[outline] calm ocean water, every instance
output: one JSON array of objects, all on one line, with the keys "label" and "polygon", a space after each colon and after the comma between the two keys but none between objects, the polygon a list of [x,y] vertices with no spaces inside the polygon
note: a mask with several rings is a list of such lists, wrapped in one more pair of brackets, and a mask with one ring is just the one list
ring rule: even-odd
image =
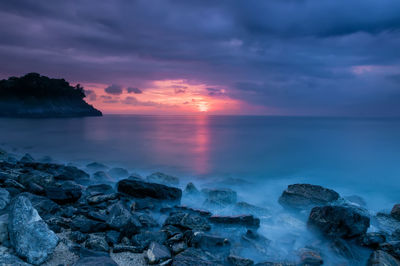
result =
[{"label": "calm ocean water", "polygon": [[49,155],[60,161],[71,161],[82,164],[95,161],[121,166],[144,174],[154,171],[162,171],[185,178],[207,182],[227,178],[239,178],[256,184],[263,183],[264,187],[258,186],[258,193],[269,194],[274,197],[278,197],[283,188],[290,183],[307,182],[323,185],[333,188],[344,194],[361,194],[373,207],[380,208],[400,200],[399,192],[400,186],[400,119],[363,119],[240,116],[127,116],[107,115],[99,118],[47,119],[0,119],[0,146],[20,154],[28,152],[37,158],[44,155]]}]

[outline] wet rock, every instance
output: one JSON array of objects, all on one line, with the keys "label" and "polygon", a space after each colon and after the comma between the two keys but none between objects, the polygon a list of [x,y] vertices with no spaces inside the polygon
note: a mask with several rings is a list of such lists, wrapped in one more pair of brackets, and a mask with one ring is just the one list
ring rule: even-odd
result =
[{"label": "wet rock", "polygon": [[73,166],[69,166],[57,165],[52,171],[54,175],[54,178],[58,180],[68,180],[72,181],[89,180],[90,176],[85,172]]},{"label": "wet rock", "polygon": [[190,213],[196,214],[201,216],[204,217],[208,218],[212,216],[212,213],[206,210],[201,209],[197,209],[193,208],[183,205],[179,206],[175,206],[174,208],[178,211]]},{"label": "wet rock", "polygon": [[110,246],[115,246],[119,241],[120,232],[113,230],[109,230],[111,231],[107,231],[105,235],[105,238],[107,242]]},{"label": "wet rock", "polygon": [[25,191],[26,191],[26,187],[21,184],[13,179],[9,178],[5,180],[3,184],[4,184],[5,187],[15,188],[16,189],[20,191],[20,192]]},{"label": "wet rock", "polygon": [[198,249],[193,248],[189,248],[175,256],[172,263],[173,266],[183,266],[181,265],[192,266],[200,265],[203,266],[215,266],[222,265],[222,263],[215,258],[210,255],[212,254],[206,254],[200,250]]},{"label": "wet rock", "polygon": [[229,240],[223,237],[207,234],[203,232],[191,232],[189,231],[185,233],[185,238],[189,239],[188,240],[188,245],[202,250],[205,251],[209,251],[214,253],[212,254],[221,253],[225,253],[225,255],[229,254],[229,250],[231,245]]},{"label": "wet rock", "polygon": [[117,168],[113,168],[108,171],[108,173],[111,177],[116,178],[125,178],[129,176],[129,174],[127,170],[123,168],[121,168],[115,167]]},{"label": "wet rock", "polygon": [[46,186],[52,184],[54,181],[53,175],[50,174],[42,171],[35,170],[31,170],[18,176],[18,181],[26,187],[29,187],[31,183],[35,183],[36,185],[41,184],[42,186]]},{"label": "wet rock", "polygon": [[384,234],[377,232],[370,232],[363,235],[361,236],[358,241],[360,245],[371,248],[376,249],[378,248],[380,244],[384,243],[386,240],[386,238]]},{"label": "wet rock", "polygon": [[400,204],[395,204],[397,205],[394,205],[392,209],[390,214],[391,214],[392,217],[398,220],[400,220]]},{"label": "wet rock", "polygon": [[20,162],[24,163],[28,163],[33,162],[35,161],[33,157],[28,153],[26,153],[20,160]]},{"label": "wet rock", "polygon": [[120,238],[126,237],[129,239],[134,235],[135,235],[141,231],[142,226],[137,217],[133,216],[128,220],[128,223],[123,227],[121,231]]},{"label": "wet rock", "polygon": [[120,202],[117,202],[108,208],[108,212],[109,212],[108,216],[107,223],[110,227],[116,230],[120,230],[126,226],[129,222],[129,221],[132,217],[132,213]]},{"label": "wet rock", "polygon": [[115,192],[113,188],[110,185],[106,184],[99,184],[95,185],[91,185],[87,187],[86,192],[90,194],[88,195],[108,194],[111,194]]},{"label": "wet rock", "polygon": [[211,216],[209,219],[212,223],[228,225],[239,226],[251,227],[258,228],[260,225],[260,219],[256,218],[252,215],[240,215],[236,216]]},{"label": "wet rock", "polygon": [[0,244],[7,241],[9,239],[8,230],[8,221],[9,217],[8,214],[3,214],[1,215],[0,216]]},{"label": "wet rock", "polygon": [[113,260],[109,257],[105,256],[99,256],[97,257],[84,257],[78,260],[73,266],[118,266],[118,264]]},{"label": "wet rock", "polygon": [[380,245],[380,249],[384,251],[397,258],[398,259],[400,259],[400,241],[388,241],[390,242],[386,242]]},{"label": "wet rock", "polygon": [[156,264],[167,260],[171,258],[171,254],[168,248],[163,245],[160,245],[160,244],[156,242],[152,242],[150,245],[148,250],[147,250],[145,255],[147,260],[149,264]]},{"label": "wet rock", "polygon": [[107,252],[109,251],[109,247],[104,235],[102,234],[90,234],[85,242],[85,247],[92,250],[97,251],[103,252]]},{"label": "wet rock", "polygon": [[5,253],[7,254],[0,254],[0,265],[9,266],[30,266],[31,264],[26,263],[22,260],[16,256],[13,255],[9,253]]},{"label": "wet rock", "polygon": [[143,228],[151,228],[159,226],[158,222],[151,216],[145,213],[136,213],[138,219],[141,224],[142,224]]},{"label": "wet rock", "polygon": [[184,242],[183,241],[179,242],[171,243],[170,247],[172,251],[172,253],[176,255],[177,254],[185,250],[186,248],[187,250],[187,244]]},{"label": "wet rock", "polygon": [[61,185],[57,186],[50,186],[45,189],[45,191],[46,197],[61,205],[67,204],[74,203],[81,197],[82,193],[82,187],[72,182],[66,182]]},{"label": "wet rock", "polygon": [[370,218],[359,213],[353,209],[339,206],[325,206],[323,207],[314,207],[311,211],[310,215],[308,219],[308,226],[313,229],[315,229],[319,232],[326,236],[331,237],[351,238],[359,236],[365,234],[370,224]]},{"label": "wet rock", "polygon": [[103,232],[110,228],[109,227],[106,223],[89,219],[83,216],[77,216],[72,219],[71,224],[71,229],[75,231],[79,231],[83,233],[90,233]]},{"label": "wet rock", "polygon": [[184,190],[184,194],[188,195],[192,195],[195,196],[200,194],[200,192],[192,182],[191,182],[187,184]]},{"label": "wet rock", "polygon": [[249,246],[253,248],[259,252],[263,254],[267,254],[267,250],[270,245],[271,241],[265,237],[257,233],[256,231],[249,229],[243,236],[242,234],[242,239],[243,245]]},{"label": "wet rock", "polygon": [[151,242],[156,242],[163,245],[167,238],[167,236],[165,232],[160,231],[156,232],[146,231],[140,233],[136,235],[132,238],[132,244],[142,249],[143,250],[148,248]]},{"label": "wet rock", "polygon": [[234,255],[230,255],[227,257],[227,261],[228,261],[230,265],[235,266],[250,266],[254,265],[254,262],[250,259],[244,258]]},{"label": "wet rock", "polygon": [[93,174],[93,179],[97,181],[98,182],[113,182],[114,180],[111,176],[103,171],[98,171]]},{"label": "wet rock", "polygon": [[151,183],[155,183],[167,185],[179,185],[179,178],[165,174],[160,172],[155,172],[157,173],[152,173],[151,175],[147,176],[146,180]]},{"label": "wet rock", "polygon": [[150,183],[129,179],[126,179],[119,181],[117,187],[118,187],[118,191],[138,198],[143,198],[148,197],[157,199],[172,200],[180,200],[182,195],[182,191],[180,189],[163,185],[162,184]]},{"label": "wet rock", "polygon": [[107,166],[101,163],[95,162],[93,162],[88,164],[87,163],[86,168],[87,168],[93,171],[97,171],[106,170],[109,168]]},{"label": "wet rock", "polygon": [[283,207],[293,209],[308,209],[317,206],[322,206],[337,200],[339,198],[339,194],[333,190],[322,187],[322,186],[306,184],[294,184],[288,186],[288,188],[284,191],[279,199],[279,202]]},{"label": "wet rock", "polygon": [[141,175],[137,173],[131,173],[129,177],[127,178],[130,179],[140,181],[145,182],[145,181]]},{"label": "wet rock", "polygon": [[332,252],[341,257],[346,258],[350,260],[356,260],[360,258],[359,254],[355,252],[355,250],[351,243],[351,242],[338,238],[336,238],[329,242],[329,246]]},{"label": "wet rock", "polygon": [[236,203],[233,209],[233,212],[236,214],[250,214],[261,218],[261,217],[265,219],[271,217],[271,213],[268,209],[250,204],[246,202],[240,202]]},{"label": "wet rock", "polygon": [[114,193],[110,194],[103,194],[91,196],[87,198],[87,200],[88,204],[93,205],[99,204],[105,202],[118,199],[119,197],[117,193]]},{"label": "wet rock", "polygon": [[89,236],[78,231],[73,231],[75,232],[71,232],[69,236],[71,240],[75,242],[76,243],[80,244],[84,242],[88,237]]},{"label": "wet rock", "polygon": [[217,207],[217,208],[221,207],[225,207],[229,205],[234,204],[237,202],[237,193],[234,191],[230,189],[205,189],[201,191],[206,195],[206,200],[204,203],[205,206],[212,207]]},{"label": "wet rock", "polygon": [[10,199],[10,195],[9,192],[5,189],[0,187],[0,210],[4,209],[9,203],[11,198]]},{"label": "wet rock", "polygon": [[168,225],[172,225],[183,229],[188,229],[198,231],[207,231],[211,229],[211,227],[207,219],[199,215],[191,213],[177,212],[173,213],[171,213],[169,217],[165,220],[164,225],[164,226]]},{"label": "wet rock", "polygon": [[30,182],[32,183],[27,184],[27,191],[33,194],[40,195],[45,195],[45,191],[43,187],[34,182]]},{"label": "wet rock", "polygon": [[389,254],[381,250],[377,250],[372,253],[367,262],[367,266],[398,266],[400,265],[400,261],[399,261],[393,257]]},{"label": "wet rock", "polygon": [[135,246],[119,244],[116,244],[113,249],[113,253],[131,252],[134,253],[142,253],[143,251],[144,250],[140,248]]},{"label": "wet rock", "polygon": [[23,196],[18,196],[11,204],[8,228],[11,244],[19,257],[26,259],[29,263],[37,265],[43,263],[54,250],[58,243],[59,239],[48,227],[46,223],[41,218],[38,213],[33,207],[29,199]]},{"label": "wet rock", "polygon": [[61,211],[61,207],[59,205],[45,197],[36,195],[29,193],[25,192],[20,194],[22,196],[26,197],[31,201],[32,205],[43,219],[48,219],[52,217],[57,213]]},{"label": "wet rock", "polygon": [[182,233],[181,229],[175,226],[171,225],[167,225],[163,226],[161,230],[166,233],[168,239],[169,238],[170,238],[178,234]]},{"label": "wet rock", "polygon": [[313,249],[305,248],[304,248],[299,251],[300,261],[301,261],[301,265],[305,265],[314,266],[322,265],[324,262],[319,252]]}]

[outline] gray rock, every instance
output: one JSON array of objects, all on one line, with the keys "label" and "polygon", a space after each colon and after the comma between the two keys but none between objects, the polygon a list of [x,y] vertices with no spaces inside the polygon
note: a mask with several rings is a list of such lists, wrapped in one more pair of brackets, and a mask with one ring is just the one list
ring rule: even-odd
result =
[{"label": "gray rock", "polygon": [[377,250],[372,253],[367,262],[367,266],[399,266],[400,264],[400,262],[389,254],[381,250]]},{"label": "gray rock", "polygon": [[361,214],[355,210],[350,208],[346,208],[341,206],[326,206],[322,207],[314,207],[311,211],[308,221],[308,227],[315,229],[321,233],[326,236],[334,237],[349,238],[353,238],[365,234],[370,224],[370,218]]},{"label": "gray rock", "polygon": [[118,264],[113,260],[109,257],[105,256],[97,256],[95,257],[84,257],[78,260],[73,266],[118,266]]},{"label": "gray rock", "polygon": [[94,219],[89,219],[83,216],[77,216],[72,219],[72,220],[70,224],[72,230],[79,231],[83,233],[88,233],[103,232],[108,229],[109,229],[109,227],[106,223],[98,221],[92,220]]},{"label": "gray rock", "polygon": [[202,250],[205,251],[213,252],[214,253],[212,254],[223,253],[228,256],[231,244],[229,240],[226,238],[214,235],[207,234],[203,232],[189,232],[185,233],[185,237],[186,239],[187,237],[189,246],[197,248]]},{"label": "gray rock", "polygon": [[172,265],[175,266],[183,266],[181,265],[190,266],[222,266],[223,264],[210,254],[209,253],[207,254],[202,251],[198,249],[193,248],[189,248],[174,257]]},{"label": "gray rock", "polygon": [[185,190],[184,188],[184,192],[186,195],[195,196],[196,196],[200,194],[200,192],[192,182],[191,182],[187,184]]},{"label": "gray rock", "polygon": [[9,216],[7,213],[5,214],[0,215],[0,245],[9,239],[8,230],[8,222]]},{"label": "gray rock", "polygon": [[8,254],[0,254],[0,265],[5,266],[30,266],[31,264],[26,263],[22,260],[16,256],[15,256],[11,254],[7,253]]},{"label": "gray rock", "polygon": [[378,248],[380,244],[383,244],[386,240],[386,238],[384,234],[377,232],[369,232],[359,238],[359,244],[363,246],[369,247],[374,249]]},{"label": "gray rock", "polygon": [[93,179],[99,182],[113,182],[114,180],[110,175],[103,171],[98,171],[93,174]]},{"label": "gray rock", "polygon": [[18,196],[12,203],[10,208],[8,228],[11,244],[19,257],[26,259],[29,263],[37,265],[43,263],[54,250],[58,243],[59,239],[55,233],[49,229],[46,223],[41,218],[38,213],[33,207],[29,199],[23,196]]},{"label": "gray rock", "polygon": [[168,185],[179,185],[179,178],[165,174],[160,172],[155,172],[157,173],[153,173],[146,178],[148,182],[161,184]]},{"label": "gray rock", "polygon": [[211,207],[222,208],[236,203],[237,201],[237,193],[234,191],[230,189],[203,189],[202,191],[206,196],[206,200],[203,204],[207,207]]},{"label": "gray rock", "polygon": [[142,249],[143,250],[147,249],[152,242],[156,242],[160,244],[164,244],[165,240],[166,242],[167,237],[166,233],[165,233],[161,231],[156,232],[146,231],[140,233],[136,235],[132,238],[132,244]]},{"label": "gray rock", "polygon": [[187,229],[199,231],[208,231],[212,228],[211,227],[207,219],[197,214],[192,213],[176,212],[174,213],[170,213],[170,216],[165,220],[164,225],[165,226],[170,225],[178,227],[183,229]]},{"label": "gray rock", "polygon": [[22,196],[24,196],[28,198],[31,202],[33,207],[37,210],[39,214],[43,219],[47,219],[51,218],[57,213],[61,211],[61,207],[56,203],[49,199],[45,197],[36,195],[26,192],[19,194]]},{"label": "gray rock", "polygon": [[322,187],[322,186],[306,184],[295,184],[287,186],[289,187],[284,191],[279,199],[279,203],[284,207],[292,209],[308,209],[317,206],[322,206],[339,199],[339,194],[333,190]]},{"label": "gray rock", "polygon": [[315,266],[322,265],[324,262],[319,252],[313,249],[308,248],[304,248],[299,250],[299,254],[301,263],[301,265]]},{"label": "gray rock", "polygon": [[116,230],[120,230],[126,226],[129,222],[129,221],[132,217],[132,213],[126,208],[125,208],[121,202],[117,202],[109,207],[108,210],[109,214],[108,216],[107,223],[112,229]]},{"label": "gray rock", "polygon": [[400,204],[395,204],[392,209],[390,214],[391,214],[392,217],[398,220],[400,220]]},{"label": "gray rock", "polygon": [[59,186],[50,186],[45,189],[45,191],[46,197],[61,205],[66,204],[74,203],[81,197],[82,193],[82,187],[79,185],[71,181],[68,181]]},{"label": "gray rock", "polygon": [[104,252],[108,252],[110,248],[109,247],[104,235],[102,234],[89,234],[89,235],[85,242],[85,247],[92,250],[97,251]]},{"label": "gray rock", "polygon": [[0,187],[0,210],[4,209],[9,203],[10,201],[10,196],[9,192],[5,189]]},{"label": "gray rock", "polygon": [[228,262],[233,266],[250,266],[254,265],[254,262],[250,259],[244,258],[234,255],[229,255],[227,258]]},{"label": "gray rock", "polygon": [[241,226],[258,228],[260,225],[260,219],[257,218],[252,215],[239,215],[235,216],[211,216],[209,219],[212,223],[228,225],[235,226]]},{"label": "gray rock", "polygon": [[149,247],[145,254],[147,260],[149,264],[155,264],[160,263],[167,260],[171,258],[171,254],[168,248],[163,245],[160,245],[160,244],[156,242],[152,242]]},{"label": "gray rock", "polygon": [[90,195],[87,199],[88,204],[93,205],[99,204],[105,202],[113,200],[118,199],[118,196],[119,197],[117,193],[114,193],[110,194],[103,194],[91,196]]}]

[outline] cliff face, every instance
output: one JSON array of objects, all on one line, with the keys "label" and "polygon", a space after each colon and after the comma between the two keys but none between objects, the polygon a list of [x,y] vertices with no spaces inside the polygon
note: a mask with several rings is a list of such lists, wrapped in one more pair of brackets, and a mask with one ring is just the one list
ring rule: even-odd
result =
[{"label": "cliff face", "polygon": [[35,73],[31,73],[19,78],[12,77],[7,80],[0,80],[0,116],[5,117],[71,117],[94,116],[101,116],[102,113],[84,101],[85,95],[83,88],[79,85],[73,87],[63,79],[52,79]]}]

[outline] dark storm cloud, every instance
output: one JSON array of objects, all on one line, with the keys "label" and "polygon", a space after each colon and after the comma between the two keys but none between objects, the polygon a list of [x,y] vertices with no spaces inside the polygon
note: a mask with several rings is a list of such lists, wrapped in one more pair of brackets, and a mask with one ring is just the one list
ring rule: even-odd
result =
[{"label": "dark storm cloud", "polygon": [[[123,0],[102,1],[88,0],[83,2],[73,1],[16,0],[0,2],[0,56],[3,62],[0,66],[0,79],[33,71],[56,77],[63,77],[73,82],[114,83],[144,87],[154,80],[171,79],[185,79],[227,88],[226,95],[253,104],[272,108],[281,114],[400,115],[400,111],[393,99],[398,99],[399,85],[395,81],[400,72],[400,0],[334,0],[322,1],[318,0],[218,1],[167,0],[154,3],[144,0],[129,1]],[[121,87],[108,89],[115,95],[123,93]],[[209,91],[210,96],[217,96],[218,92]]]},{"label": "dark storm cloud", "polygon": [[142,90],[138,89],[140,88],[133,87],[129,87],[126,89],[128,93],[141,94],[143,93]]},{"label": "dark storm cloud", "polygon": [[105,92],[109,94],[115,95],[119,95],[122,94],[123,91],[121,86],[120,85],[116,85],[114,84],[112,85],[111,85],[106,88],[105,87]]}]

